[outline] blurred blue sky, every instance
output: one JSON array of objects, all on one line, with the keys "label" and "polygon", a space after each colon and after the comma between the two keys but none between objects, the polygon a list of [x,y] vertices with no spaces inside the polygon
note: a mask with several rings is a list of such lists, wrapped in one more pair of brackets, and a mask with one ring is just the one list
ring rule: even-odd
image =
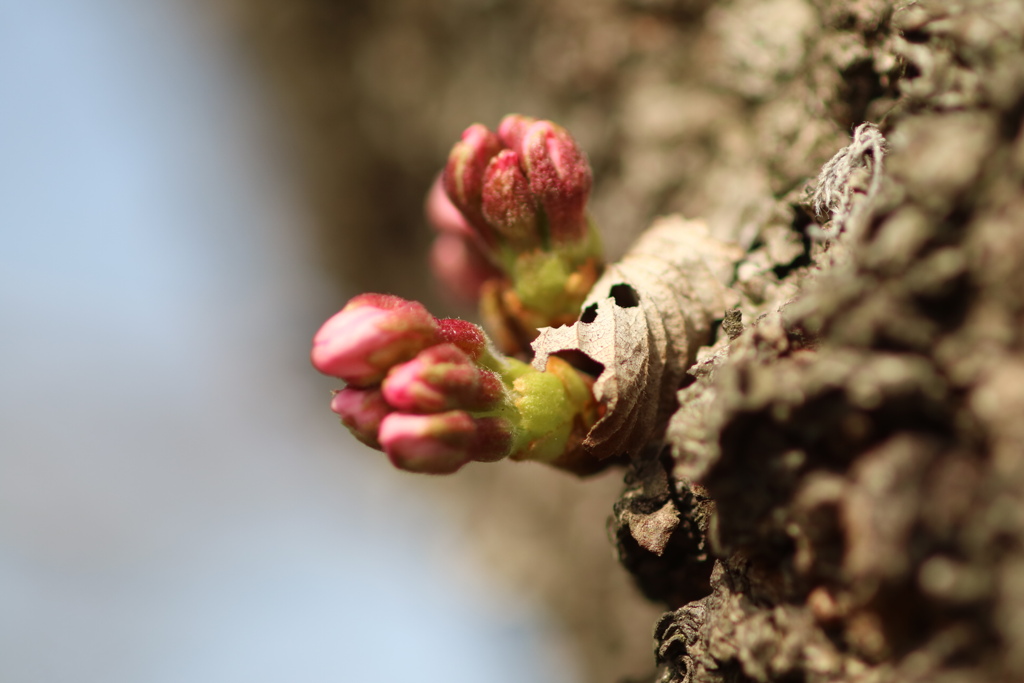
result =
[{"label": "blurred blue sky", "polygon": [[347,436],[326,408],[329,384],[313,375],[305,355],[314,326],[339,305],[309,255],[303,213],[289,189],[287,163],[275,150],[266,109],[223,35],[178,0],[0,0],[0,679],[6,683],[405,682],[569,682],[576,677],[555,646],[559,638],[530,604],[481,579],[459,580],[479,569],[411,479],[393,471]]}]

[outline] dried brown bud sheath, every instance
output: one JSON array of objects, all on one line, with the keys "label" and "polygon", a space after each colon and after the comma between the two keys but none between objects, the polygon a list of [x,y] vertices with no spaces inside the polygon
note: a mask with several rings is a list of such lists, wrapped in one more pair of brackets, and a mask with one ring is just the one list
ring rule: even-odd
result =
[{"label": "dried brown bud sheath", "polygon": [[622,260],[608,268],[585,299],[580,320],[571,326],[543,329],[534,344],[534,368],[543,368],[552,354],[588,364],[598,374],[593,389],[596,400],[605,407],[605,414],[590,430],[582,446],[595,457],[601,459],[618,456],[659,436],[675,405],[675,396],[685,373],[695,360],[697,349],[708,341],[712,321],[722,317],[736,295],[728,290],[735,264],[744,255],[741,247],[712,238],[703,222],[674,217],[661,218],[644,234]]}]

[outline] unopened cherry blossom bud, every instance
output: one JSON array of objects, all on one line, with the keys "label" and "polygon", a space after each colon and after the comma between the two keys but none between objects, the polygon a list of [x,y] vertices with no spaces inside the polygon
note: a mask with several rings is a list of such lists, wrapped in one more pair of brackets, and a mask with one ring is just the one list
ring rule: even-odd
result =
[{"label": "unopened cherry blossom bud", "polygon": [[361,389],[353,387],[347,387],[335,393],[331,403],[331,410],[339,415],[344,425],[363,443],[377,449],[381,448],[377,436],[381,421],[393,410],[387,403],[379,389]]},{"label": "unopened cherry blossom bud", "polygon": [[502,145],[497,135],[481,124],[474,124],[465,130],[460,141],[453,146],[443,174],[443,186],[450,200],[462,213],[470,224],[475,227],[486,241],[490,242],[493,238],[491,231],[482,214],[481,206],[484,172],[491,159],[501,151]]},{"label": "unopened cherry blossom bud", "polygon": [[522,142],[527,129],[533,124],[537,122],[536,118],[519,114],[509,114],[504,117],[500,123],[498,129],[498,137],[505,146],[514,151],[518,155],[522,155]]},{"label": "unopened cherry blossom bud", "polygon": [[506,149],[493,158],[487,167],[484,177],[482,193],[482,212],[484,217],[503,239],[516,249],[527,249],[541,245],[541,236],[538,227],[538,216],[536,207],[531,196],[529,183],[520,166],[519,156],[510,149]]},{"label": "unopened cherry blossom bud", "polygon": [[382,384],[383,395],[388,404],[400,411],[413,412],[440,412],[457,408],[472,410],[484,410],[494,406],[503,396],[502,383],[493,372],[476,366],[469,356],[452,344],[440,344],[423,351],[411,360],[393,367]]},{"label": "unopened cherry blossom bud", "polygon": [[421,304],[394,296],[378,294],[363,294],[354,298],[338,313],[325,322],[313,339],[311,360],[315,368],[325,374],[343,379],[353,385],[366,387],[380,381],[393,365],[410,359],[439,340],[439,328],[434,318]]},{"label": "unopened cherry blossom bud", "polygon": [[448,474],[456,471],[471,460],[497,460],[508,455],[511,442],[511,427],[507,422],[492,418],[475,419],[464,411],[456,410],[438,414],[420,415],[393,413],[384,418],[379,433],[379,440],[392,463],[397,467],[408,471],[435,474]]},{"label": "unopened cherry blossom bud", "polygon": [[464,303],[474,303],[479,300],[480,290],[487,281],[501,277],[501,273],[486,257],[477,246],[475,240],[468,239],[460,234],[442,233],[435,239],[430,252],[431,269],[446,291],[455,299]]},{"label": "unopened cherry blossom bud", "polygon": [[522,142],[522,160],[529,182],[531,193],[546,215],[551,239],[555,244],[583,240],[588,234],[588,224],[585,213],[586,204],[592,184],[592,173],[586,157],[566,129],[549,121],[537,121],[526,130]]},{"label": "unopened cherry blossom bud", "polygon": [[456,318],[437,319],[441,336],[444,342],[453,344],[475,361],[479,359],[487,349],[488,343],[487,337],[479,326],[464,320]]},{"label": "unopened cherry blossom bud", "polygon": [[444,234],[451,233],[468,238],[474,238],[474,230],[460,211],[452,202],[444,188],[443,181],[443,174],[439,174],[432,185],[425,202],[425,214],[428,221],[439,233]]},{"label": "unopened cherry blossom bud", "polygon": [[509,420],[498,417],[482,417],[476,419],[477,433],[471,448],[471,453],[473,460],[481,462],[494,462],[502,459],[510,455],[514,440],[514,428]]}]

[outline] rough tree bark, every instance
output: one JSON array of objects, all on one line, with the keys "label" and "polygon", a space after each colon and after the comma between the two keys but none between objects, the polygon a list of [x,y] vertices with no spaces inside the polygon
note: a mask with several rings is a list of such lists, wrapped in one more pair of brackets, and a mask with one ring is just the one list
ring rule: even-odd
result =
[{"label": "rough tree bark", "polygon": [[[1020,0],[900,2],[885,0],[550,0],[432,3],[404,0],[365,2],[224,0],[297,130],[313,203],[319,209],[327,261],[340,263],[361,287],[429,300],[423,279],[400,278],[423,252],[394,253],[395,234],[427,236],[418,207],[456,132],[475,119],[492,125],[508,110],[559,119],[579,138],[595,166],[594,212],[615,255],[657,215],[673,212],[705,220],[714,237],[738,244],[744,254],[730,284],[737,301],[689,372],[663,446],[638,444],[621,493],[615,474],[580,484],[530,466],[480,466],[435,486],[457,496],[496,567],[552,604],[574,631],[591,680],[740,681],[983,681],[1024,679],[1024,22]],[[855,172],[845,187],[861,212],[837,235],[842,216],[816,216],[809,193],[821,168],[865,121],[877,123],[888,144],[880,189],[868,203],[869,168]],[[618,556],[652,606],[640,604],[608,557],[603,525],[608,514]],[[659,674],[649,650],[650,628],[666,608],[655,635]]]}]

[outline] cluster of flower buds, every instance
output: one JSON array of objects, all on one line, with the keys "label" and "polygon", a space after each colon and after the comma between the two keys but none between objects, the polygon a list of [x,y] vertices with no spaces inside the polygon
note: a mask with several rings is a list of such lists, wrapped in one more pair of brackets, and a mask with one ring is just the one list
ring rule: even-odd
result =
[{"label": "cluster of flower buds", "polygon": [[525,363],[496,353],[480,327],[459,319],[436,319],[419,303],[388,295],[364,294],[356,297],[323,325],[314,337],[310,360],[319,372],[344,380],[348,385],[335,393],[330,407],[361,442],[385,452],[396,467],[409,471],[440,474],[454,472],[470,461],[495,461],[504,458],[540,460],[580,471],[579,444],[598,416],[591,389],[592,381],[560,358],[552,358],[546,372],[538,372]]},{"label": "cluster of flower buds", "polygon": [[465,298],[480,300],[482,315],[501,348],[510,353],[525,352],[540,327],[570,324],[576,320],[580,306],[604,265],[597,231],[585,210],[593,179],[587,159],[567,130],[550,121],[513,114],[503,118],[496,133],[479,123],[468,127],[452,149],[446,166],[427,198],[427,217],[439,232],[431,257],[436,275],[449,289]]}]

